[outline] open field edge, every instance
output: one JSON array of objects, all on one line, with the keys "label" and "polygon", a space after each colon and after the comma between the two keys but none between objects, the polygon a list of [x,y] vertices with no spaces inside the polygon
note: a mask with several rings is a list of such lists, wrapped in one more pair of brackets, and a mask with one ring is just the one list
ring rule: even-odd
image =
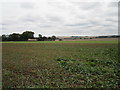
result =
[{"label": "open field edge", "polygon": [[117,41],[8,41],[0,42],[1,43],[109,43],[110,45],[110,43],[112,44],[116,44],[120,43],[116,40]]}]

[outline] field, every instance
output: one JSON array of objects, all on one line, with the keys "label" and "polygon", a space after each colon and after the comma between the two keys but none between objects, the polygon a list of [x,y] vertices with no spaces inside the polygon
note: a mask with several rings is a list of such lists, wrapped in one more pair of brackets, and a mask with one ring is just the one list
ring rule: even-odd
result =
[{"label": "field", "polygon": [[103,41],[99,40],[93,40],[95,41],[85,40],[77,41],[73,40],[75,41],[8,41],[10,42],[7,41],[2,43],[113,43],[111,44],[116,43],[118,43],[118,40],[106,40],[108,41],[102,40]]},{"label": "field", "polygon": [[71,88],[92,88],[90,87],[97,88],[118,88],[119,76],[118,71],[119,73],[118,52],[118,46],[116,41],[80,41],[58,41],[54,42],[50,41],[51,42],[48,41],[44,42],[6,42],[2,43],[2,47],[3,51],[2,56],[3,78],[3,88],[13,87],[14,88]]}]

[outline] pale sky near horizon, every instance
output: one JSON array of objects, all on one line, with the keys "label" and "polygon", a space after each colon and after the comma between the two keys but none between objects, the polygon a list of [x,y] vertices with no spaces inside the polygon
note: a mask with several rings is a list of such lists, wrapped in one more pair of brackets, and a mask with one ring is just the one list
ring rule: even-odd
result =
[{"label": "pale sky near horizon", "polygon": [[98,2],[98,0],[89,0],[89,2],[84,0],[28,0],[2,0],[4,1],[0,1],[0,19],[1,17],[0,24],[2,34],[21,33],[24,31],[34,31],[36,37],[39,33],[40,34],[47,36],[55,35],[58,36],[78,36],[88,35],[92,36],[103,35],[117,35],[118,33],[118,0],[110,0],[104,1],[106,0],[101,0],[101,2]]}]

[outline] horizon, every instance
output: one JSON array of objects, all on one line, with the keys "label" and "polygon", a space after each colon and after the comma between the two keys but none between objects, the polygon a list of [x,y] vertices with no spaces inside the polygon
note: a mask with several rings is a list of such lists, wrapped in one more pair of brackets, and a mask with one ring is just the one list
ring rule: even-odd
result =
[{"label": "horizon", "polygon": [[[55,35],[53,36],[60,37],[66,37],[79,36],[89,36],[87,37],[94,36],[92,37],[97,36],[115,36],[113,35],[118,36],[120,35],[118,34],[110,34],[106,35]],[[38,37],[39,34],[41,34],[43,36],[49,37],[54,35],[44,35],[40,33],[37,34],[33,31],[31,32],[34,32],[34,37]],[[22,33],[14,32],[13,33],[5,34],[1,33],[3,34],[1,35],[0,36],[5,35],[9,35],[14,33],[18,34],[22,34],[23,32]],[[29,31],[31,30],[26,30]],[[25,32],[25,31],[24,30],[24,32]]]}]

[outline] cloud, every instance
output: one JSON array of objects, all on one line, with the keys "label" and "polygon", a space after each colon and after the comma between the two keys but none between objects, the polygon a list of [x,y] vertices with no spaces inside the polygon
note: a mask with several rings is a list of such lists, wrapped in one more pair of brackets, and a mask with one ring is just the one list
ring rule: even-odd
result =
[{"label": "cloud", "polygon": [[116,7],[117,9],[118,5],[118,2],[109,2],[111,3],[107,6],[112,7]]},{"label": "cloud", "polygon": [[67,24],[64,26],[69,26],[74,27],[78,26],[79,27],[83,27],[90,26],[92,24],[85,22],[87,23],[81,23],[71,24]]},{"label": "cloud", "polygon": [[15,2],[10,3],[10,2],[2,4],[2,20],[1,24],[3,28],[2,30],[5,35],[5,33],[7,34],[15,32],[22,32],[26,30],[31,30],[35,32],[36,34],[36,36],[40,33],[47,36],[52,35],[59,35],[57,36],[63,35],[67,36],[68,35],[102,35],[119,34],[117,33],[118,29],[118,17],[117,19],[118,13],[116,3],[117,2],[83,2],[71,0],[58,0],[50,1],[46,0],[42,2],[38,1],[34,2]]},{"label": "cloud", "polygon": [[31,9],[35,7],[33,3],[24,2],[20,4],[20,7],[23,8],[27,9]]},{"label": "cloud", "polygon": [[103,5],[102,4],[101,2],[72,2],[80,8],[80,9],[87,10],[98,8]]}]

